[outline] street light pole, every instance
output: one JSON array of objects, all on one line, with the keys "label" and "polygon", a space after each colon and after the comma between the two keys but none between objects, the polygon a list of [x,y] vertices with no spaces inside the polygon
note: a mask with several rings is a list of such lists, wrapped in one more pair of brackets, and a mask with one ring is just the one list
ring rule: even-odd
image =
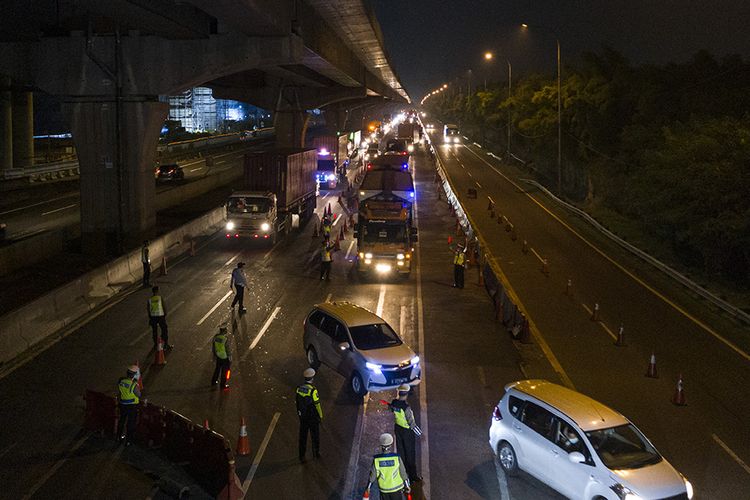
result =
[{"label": "street light pole", "polygon": [[557,97],[558,119],[558,146],[557,169],[557,194],[561,196],[562,173],[561,150],[561,52],[559,38],[556,38],[557,50]]},{"label": "street light pole", "polygon": [[507,60],[508,68],[508,97],[509,101],[508,110],[508,129],[507,152],[508,156],[510,156],[511,148],[511,131],[512,127],[511,104],[512,93],[511,89],[512,85],[512,66],[509,60]]}]

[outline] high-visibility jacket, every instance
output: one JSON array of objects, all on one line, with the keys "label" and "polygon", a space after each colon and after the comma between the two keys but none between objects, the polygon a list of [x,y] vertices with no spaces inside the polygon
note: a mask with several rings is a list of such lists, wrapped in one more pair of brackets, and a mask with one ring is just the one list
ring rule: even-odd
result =
[{"label": "high-visibility jacket", "polygon": [[123,377],[118,381],[119,399],[120,404],[129,405],[137,405],[139,402],[139,397],[137,393],[137,381],[127,377]]},{"label": "high-visibility jacket", "polygon": [[330,262],[332,261],[332,257],[331,250],[326,246],[321,249],[321,258],[323,262]]},{"label": "high-visibility jacket", "polygon": [[332,226],[329,224],[324,224],[323,228],[323,232],[326,234],[330,234],[332,230]]},{"label": "high-visibility jacket", "polygon": [[396,425],[403,428],[410,429],[411,427],[407,419],[406,411],[408,408],[408,404],[407,402],[396,399],[391,402],[390,408],[394,415]]},{"label": "high-visibility jacket", "polygon": [[318,393],[317,389],[310,383],[306,383],[296,388],[296,400],[298,415],[303,418],[315,417],[317,412],[317,417],[321,420],[323,419],[323,415]]},{"label": "high-visibility jacket", "polygon": [[405,485],[404,480],[401,476],[400,471],[400,456],[396,453],[382,453],[374,456],[374,466],[379,488],[382,493],[391,493],[403,490]]},{"label": "high-visibility jacket", "polygon": [[158,295],[154,295],[148,299],[149,311],[149,315],[153,317],[157,317],[164,316],[164,310],[162,298]]},{"label": "high-visibility jacket", "polygon": [[222,359],[228,359],[228,355],[226,347],[227,338],[226,334],[218,334],[214,336],[213,344],[214,352],[217,358]]},{"label": "high-visibility jacket", "polygon": [[466,257],[465,252],[461,251],[457,252],[454,257],[454,264],[460,266],[464,266],[466,259]]}]

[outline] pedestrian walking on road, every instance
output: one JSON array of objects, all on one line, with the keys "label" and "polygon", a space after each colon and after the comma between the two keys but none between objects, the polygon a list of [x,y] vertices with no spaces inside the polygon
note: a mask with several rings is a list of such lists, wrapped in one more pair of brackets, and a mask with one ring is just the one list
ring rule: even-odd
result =
[{"label": "pedestrian walking on road", "polygon": [[213,337],[212,349],[215,360],[215,369],[212,376],[212,385],[221,384],[221,389],[226,389],[230,386],[228,383],[232,357],[230,344],[228,342],[228,332],[227,328],[223,326],[219,328],[219,333]]},{"label": "pedestrian walking on road", "polygon": [[463,289],[464,287],[464,273],[466,262],[466,248],[463,244],[458,244],[454,254],[454,280],[453,287]]},{"label": "pedestrian walking on road", "polygon": [[161,333],[160,337],[163,343],[164,349],[170,349],[174,346],[169,344],[168,331],[168,326],[166,320],[167,309],[164,300],[160,295],[158,285],[152,288],[152,295],[148,300],[147,305],[150,325],[152,330],[152,337],[154,345],[154,349],[157,349],[159,337],[157,333],[160,328]]},{"label": "pedestrian walking on road", "polygon": [[320,458],[319,433],[319,426],[323,419],[322,409],[320,403],[318,392],[312,382],[316,372],[312,367],[304,370],[303,375],[305,382],[296,389],[296,400],[297,412],[300,420],[299,441],[299,459],[301,463],[305,463],[306,459],[306,449],[308,432],[311,436],[312,448],[314,458]]},{"label": "pedestrian walking on road", "polygon": [[234,308],[235,305],[239,304],[239,312],[242,313],[246,312],[243,302],[244,298],[244,292],[247,285],[247,279],[244,270],[245,262],[238,262],[237,267],[232,271],[230,283],[230,290],[235,289],[235,296],[229,308]]},{"label": "pedestrian walking on road", "polygon": [[143,267],[143,280],[142,284],[144,288],[150,286],[150,276],[151,270],[149,250],[149,242],[150,241],[146,240],[143,242],[143,246],[141,250],[141,259]]},{"label": "pedestrian walking on road", "polygon": [[126,446],[130,445],[136,429],[137,410],[141,395],[138,385],[138,380],[140,376],[140,370],[135,364],[128,367],[125,377],[120,378],[118,382],[118,397],[119,415],[117,433],[119,441],[124,441]]},{"label": "pedestrian walking on road", "polygon": [[330,281],[330,273],[332,265],[332,255],[335,250],[333,244],[331,244],[329,240],[324,240],[322,244],[321,251],[321,256],[320,279],[322,280],[324,279]]},{"label": "pedestrian walking on road", "polygon": [[403,461],[406,470],[411,483],[417,482],[422,480],[421,476],[417,473],[416,464],[416,437],[422,433],[415,421],[413,412],[406,400],[410,391],[410,386],[405,383],[398,387],[397,396],[389,405],[389,409],[394,413],[394,431],[396,443],[396,450]]},{"label": "pedestrian walking on road", "polygon": [[410,487],[403,464],[398,454],[390,451],[394,441],[392,436],[386,432],[380,436],[379,440],[381,451],[379,454],[374,455],[367,488],[367,494],[369,497],[369,491],[372,484],[377,482],[380,493],[380,498],[384,500],[404,500],[404,493],[410,493]]}]

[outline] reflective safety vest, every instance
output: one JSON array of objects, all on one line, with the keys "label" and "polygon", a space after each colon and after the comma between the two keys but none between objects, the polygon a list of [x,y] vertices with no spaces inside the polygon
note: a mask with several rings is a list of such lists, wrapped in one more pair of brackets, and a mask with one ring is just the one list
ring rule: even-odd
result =
[{"label": "reflective safety vest", "polygon": [[395,422],[396,425],[403,428],[407,429],[411,428],[409,424],[406,417],[406,409],[408,408],[408,404],[404,401],[403,401],[397,399],[392,401],[391,405],[391,409],[394,414]]},{"label": "reflective safety vest", "polygon": [[316,413],[319,418],[322,419],[322,412],[316,388],[312,384],[306,383],[296,388],[296,402],[298,414],[301,417],[306,418],[315,417]]},{"label": "reflective safety vest", "polygon": [[149,298],[148,302],[149,306],[149,312],[150,316],[164,316],[164,311],[162,299],[160,296],[156,295]]},{"label": "reflective safety vest", "polygon": [[139,403],[139,399],[134,390],[137,386],[137,381],[126,377],[122,377],[118,383],[119,393],[119,398],[120,404],[131,405],[135,405]]},{"label": "reflective safety vest", "polygon": [[465,253],[462,251],[458,252],[456,252],[456,254],[454,258],[454,264],[459,266],[463,266],[465,262],[466,258]]},{"label": "reflective safety vest", "polygon": [[331,251],[327,248],[329,247],[323,247],[321,251],[321,257],[323,262],[331,262],[332,260]]},{"label": "reflective safety vest", "polygon": [[374,464],[377,475],[378,487],[382,493],[391,493],[403,490],[404,486],[404,481],[400,474],[400,459],[398,453],[386,453],[374,455]]},{"label": "reflective safety vest", "polygon": [[214,344],[214,349],[216,356],[220,359],[228,359],[226,348],[227,335],[218,334],[214,337],[213,346]]}]

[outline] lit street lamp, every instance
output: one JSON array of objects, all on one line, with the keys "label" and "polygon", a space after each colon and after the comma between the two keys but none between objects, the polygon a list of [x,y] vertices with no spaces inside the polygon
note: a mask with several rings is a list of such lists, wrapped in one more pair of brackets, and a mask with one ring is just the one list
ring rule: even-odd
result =
[{"label": "lit street lamp", "polygon": [[[557,100],[558,122],[558,146],[557,169],[557,194],[561,195],[561,179],[562,175],[561,152],[561,52],[559,38],[554,30],[540,26],[537,26],[551,32],[555,36],[557,52]],[[524,23],[520,26],[526,30],[530,27]]]},{"label": "lit street lamp", "polygon": [[[508,136],[507,145],[507,153],[510,154],[511,132],[512,125],[511,122],[511,109],[509,104],[508,110],[507,129]],[[510,102],[512,95],[512,66],[509,60],[506,59],[507,64],[508,68],[508,98]],[[494,53],[487,51],[489,52],[485,52],[484,57],[485,61],[492,61],[494,57]],[[487,86],[485,77],[485,91]]]}]

